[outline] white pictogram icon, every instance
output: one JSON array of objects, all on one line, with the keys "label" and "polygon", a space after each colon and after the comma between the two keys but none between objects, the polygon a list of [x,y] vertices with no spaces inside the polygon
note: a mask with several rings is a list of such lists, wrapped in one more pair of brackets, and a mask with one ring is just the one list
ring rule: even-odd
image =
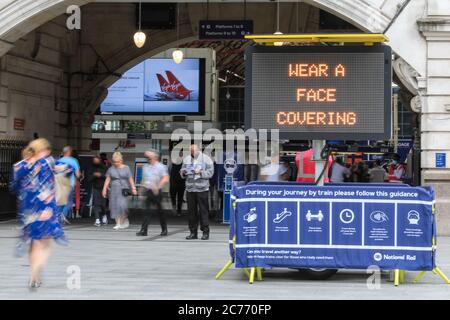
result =
[{"label": "white pictogram icon", "polygon": [[316,214],[312,214],[310,209],[307,213],[306,216],[306,220],[309,221],[316,220],[320,222],[323,220],[324,216],[321,210]]},{"label": "white pictogram icon", "polygon": [[408,212],[407,217],[409,224],[418,225],[418,223],[420,219],[420,215],[417,211],[413,210],[412,210]]},{"label": "white pictogram icon", "polygon": [[340,219],[343,223],[348,224],[352,222],[353,222],[355,216],[353,211],[349,209],[343,209],[340,213]]},{"label": "white pictogram icon", "polygon": [[249,223],[250,223],[257,219],[256,207],[252,207],[248,213],[244,215],[243,219]]},{"label": "white pictogram icon", "polygon": [[276,215],[276,218],[272,221],[275,223],[281,223],[283,220],[292,215],[292,212],[288,211],[287,208],[284,208],[284,210]]},{"label": "white pictogram icon", "polygon": [[375,223],[379,223],[386,222],[389,220],[387,214],[381,211],[378,210],[373,212],[370,215],[370,220]]},{"label": "white pictogram icon", "polygon": [[376,252],[373,257],[375,261],[381,261],[382,259],[382,254],[378,252]]}]

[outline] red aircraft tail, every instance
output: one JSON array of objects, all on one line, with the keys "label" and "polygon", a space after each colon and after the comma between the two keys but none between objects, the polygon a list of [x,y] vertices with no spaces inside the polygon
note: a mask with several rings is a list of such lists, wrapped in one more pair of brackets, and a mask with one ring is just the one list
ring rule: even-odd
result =
[{"label": "red aircraft tail", "polygon": [[170,85],[164,77],[160,74],[156,74],[159,82],[160,86],[162,92],[170,92]]},{"label": "red aircraft tail", "polygon": [[186,89],[183,84],[177,79],[171,71],[166,71],[166,74],[170,85],[173,91],[173,92],[182,93],[189,93],[193,91]]}]

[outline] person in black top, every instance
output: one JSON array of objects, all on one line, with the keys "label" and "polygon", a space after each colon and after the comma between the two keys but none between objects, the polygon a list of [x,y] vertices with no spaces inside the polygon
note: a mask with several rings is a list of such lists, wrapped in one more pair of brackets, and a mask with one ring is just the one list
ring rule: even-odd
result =
[{"label": "person in black top", "polygon": [[96,221],[95,222],[95,226],[101,226],[102,224],[107,225],[106,204],[106,199],[102,195],[102,190],[106,179],[105,175],[107,169],[103,162],[101,158],[97,156],[93,158],[93,165],[92,174],[90,178],[92,183],[92,205]]},{"label": "person in black top", "polygon": [[177,160],[172,162],[170,170],[170,193],[172,205],[174,211],[176,207],[176,215],[181,216],[182,207],[185,190],[185,180],[181,177],[180,172],[182,166],[183,154],[181,151]]}]

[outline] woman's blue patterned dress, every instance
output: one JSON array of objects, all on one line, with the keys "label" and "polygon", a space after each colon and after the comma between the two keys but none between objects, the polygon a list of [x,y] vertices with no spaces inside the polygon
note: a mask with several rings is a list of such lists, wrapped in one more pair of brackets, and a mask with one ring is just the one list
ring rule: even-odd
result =
[{"label": "woman's blue patterned dress", "polygon": [[53,238],[62,243],[65,243],[65,236],[60,221],[60,214],[57,209],[55,194],[55,182],[53,168],[54,158],[48,157],[49,158],[39,160],[34,163],[30,164],[24,160],[14,165],[14,175],[11,184],[11,189],[17,194],[18,206],[18,216],[22,227],[21,240],[28,244],[33,240],[39,240],[47,238]]}]

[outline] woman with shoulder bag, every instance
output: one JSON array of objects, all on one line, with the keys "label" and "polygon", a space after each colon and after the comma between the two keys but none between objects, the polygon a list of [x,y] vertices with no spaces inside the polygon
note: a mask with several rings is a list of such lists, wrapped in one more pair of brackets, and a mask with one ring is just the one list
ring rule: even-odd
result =
[{"label": "woman with shoulder bag", "polygon": [[[51,254],[51,248],[53,240],[60,244],[67,244],[63,229],[60,223],[55,194],[55,179],[53,171],[54,161],[50,155],[51,151],[50,143],[45,139],[40,138],[32,141],[23,152],[23,160],[14,165],[14,169],[13,178],[11,182],[11,190],[18,195],[18,215],[21,226],[21,244],[30,246],[28,252],[31,274],[29,288],[35,290],[41,286],[41,272]],[[24,254],[26,250],[19,250],[17,254]]]},{"label": "woman with shoulder bag", "polygon": [[129,224],[127,217],[128,213],[128,202],[127,197],[133,195],[137,195],[137,192],[131,172],[130,168],[123,163],[123,158],[121,152],[116,152],[113,154],[112,161],[113,165],[107,170],[105,183],[103,187],[102,194],[104,198],[108,198],[108,189],[110,186],[109,199],[109,206],[111,218],[115,219],[117,225],[112,229],[116,230],[128,228]]}]

